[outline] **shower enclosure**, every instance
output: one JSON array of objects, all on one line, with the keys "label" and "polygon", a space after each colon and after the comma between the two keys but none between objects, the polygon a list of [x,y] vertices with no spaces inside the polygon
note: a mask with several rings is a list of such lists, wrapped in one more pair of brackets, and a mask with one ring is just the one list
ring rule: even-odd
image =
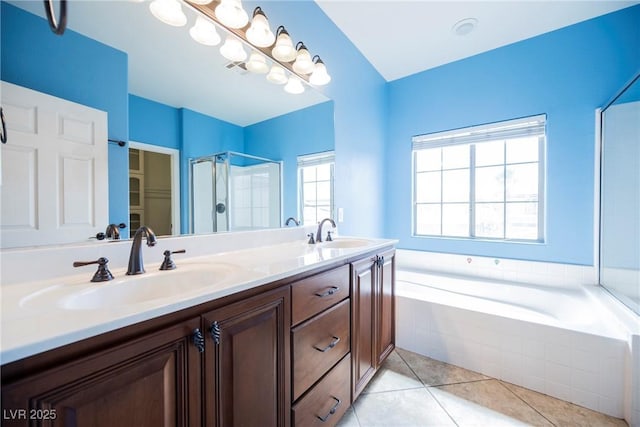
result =
[{"label": "shower enclosure", "polygon": [[600,251],[599,278],[600,284],[631,309],[640,315],[640,73],[601,111],[601,142]]},{"label": "shower enclosure", "polygon": [[282,166],[281,162],[234,152],[223,152],[190,160],[190,232],[199,234],[223,231],[235,231],[281,227],[282,189]]}]

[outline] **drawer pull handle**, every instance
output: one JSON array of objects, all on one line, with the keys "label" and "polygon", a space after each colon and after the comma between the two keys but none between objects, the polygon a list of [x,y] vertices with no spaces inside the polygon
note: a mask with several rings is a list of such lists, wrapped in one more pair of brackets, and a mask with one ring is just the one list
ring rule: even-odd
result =
[{"label": "drawer pull handle", "polygon": [[335,286],[331,286],[329,290],[323,293],[315,293],[316,296],[321,297],[325,297],[330,296],[334,294],[339,291],[339,287]]},{"label": "drawer pull handle", "polygon": [[340,342],[340,338],[335,336],[333,336],[333,341],[327,346],[323,348],[321,348],[317,346],[314,345],[313,347],[317,350],[321,352],[325,352],[333,348]]},{"label": "drawer pull handle", "polygon": [[326,422],[329,417],[335,413],[338,407],[341,403],[341,401],[338,397],[331,396],[336,402],[334,406],[332,407],[327,415],[323,417],[321,417],[317,415],[315,416],[322,422]]}]

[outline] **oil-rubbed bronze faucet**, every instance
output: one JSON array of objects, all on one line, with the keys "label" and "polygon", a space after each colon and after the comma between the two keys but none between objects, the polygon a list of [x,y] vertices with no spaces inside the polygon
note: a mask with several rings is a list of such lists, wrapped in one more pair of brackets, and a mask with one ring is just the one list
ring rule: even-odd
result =
[{"label": "oil-rubbed bronze faucet", "polygon": [[146,236],[146,244],[150,247],[156,245],[156,237],[153,231],[148,226],[142,226],[137,229],[133,237],[133,241],[131,249],[127,273],[127,275],[133,275],[145,273],[142,256],[142,238]]},{"label": "oil-rubbed bronze faucet", "polygon": [[106,229],[105,234],[106,239],[120,240],[120,237],[119,226],[115,224],[109,224]]},{"label": "oil-rubbed bronze faucet", "polygon": [[[336,225],[333,219],[329,218],[325,218],[319,223],[316,235],[316,243],[318,243],[322,242],[322,234],[321,236],[322,231],[322,227],[325,222],[330,222],[333,228],[336,228]],[[330,238],[330,236],[328,240],[332,240]]]},{"label": "oil-rubbed bronze faucet", "polygon": [[301,225],[300,224],[300,221],[293,217],[290,217],[286,220],[285,225],[285,226],[289,226],[290,224],[290,222],[292,222],[297,226]]}]

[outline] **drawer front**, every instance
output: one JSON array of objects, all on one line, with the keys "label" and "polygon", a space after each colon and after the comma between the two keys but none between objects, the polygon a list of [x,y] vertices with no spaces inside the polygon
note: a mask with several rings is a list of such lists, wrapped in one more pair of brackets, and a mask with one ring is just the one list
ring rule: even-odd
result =
[{"label": "drawer front", "polygon": [[342,357],[350,351],[350,300],[347,299],[307,322],[293,329],[293,399],[295,400],[299,397],[338,362]]},{"label": "drawer front", "polygon": [[292,408],[292,423],[294,427],[335,426],[342,417],[350,405],[350,372],[351,358],[349,354],[337,365],[303,398]]},{"label": "drawer front", "polygon": [[336,269],[301,280],[292,285],[292,324],[294,325],[309,318],[349,296],[350,273],[349,264]]}]

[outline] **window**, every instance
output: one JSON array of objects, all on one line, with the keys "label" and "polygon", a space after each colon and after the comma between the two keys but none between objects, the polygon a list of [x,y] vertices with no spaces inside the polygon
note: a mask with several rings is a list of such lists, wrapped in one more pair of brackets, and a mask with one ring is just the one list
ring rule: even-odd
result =
[{"label": "window", "polygon": [[544,241],[544,161],[546,115],[540,115],[521,119],[413,137],[413,235],[418,236],[437,236],[530,241]]},{"label": "window", "polygon": [[334,151],[303,156],[299,156],[297,161],[298,165],[299,211],[302,224],[307,225],[313,225],[318,223],[322,219],[328,217],[333,217],[334,207],[334,166],[335,160]]}]

